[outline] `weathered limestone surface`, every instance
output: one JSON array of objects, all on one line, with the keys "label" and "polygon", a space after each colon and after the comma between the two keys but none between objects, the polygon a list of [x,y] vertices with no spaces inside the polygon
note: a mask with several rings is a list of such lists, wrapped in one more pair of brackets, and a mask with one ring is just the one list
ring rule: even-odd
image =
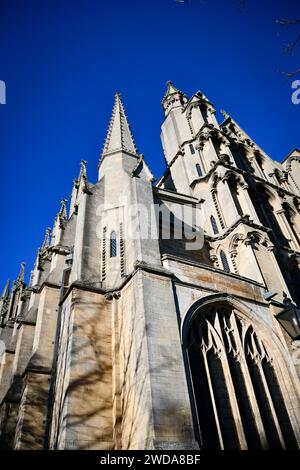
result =
[{"label": "weathered limestone surface", "polygon": [[103,295],[75,288],[70,294],[61,312],[61,337],[58,352],[57,383],[56,382],[52,432],[52,447],[62,449],[107,449],[112,448],[112,396],[111,373],[112,366],[111,321],[111,308]]}]

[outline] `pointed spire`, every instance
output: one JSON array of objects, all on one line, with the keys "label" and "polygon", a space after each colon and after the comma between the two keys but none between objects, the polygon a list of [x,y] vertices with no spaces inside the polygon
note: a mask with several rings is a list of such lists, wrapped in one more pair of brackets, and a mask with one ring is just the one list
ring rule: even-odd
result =
[{"label": "pointed spire", "polygon": [[24,284],[25,278],[25,262],[22,262],[21,264],[20,271],[17,278],[14,282],[14,286],[16,287],[22,285],[20,284]]},{"label": "pointed spire", "polygon": [[5,286],[1,297],[0,298],[0,327],[3,327],[7,313],[8,305],[9,301],[10,281],[11,280],[8,280]]},{"label": "pointed spire", "polygon": [[80,165],[80,171],[78,179],[79,182],[82,179],[80,178],[87,179],[87,174],[86,169],[87,161],[85,160],[81,160]]},{"label": "pointed spire", "polygon": [[66,208],[67,199],[62,199],[61,201],[61,205],[60,210],[58,214],[59,222],[59,227],[64,229],[65,223],[67,220],[67,206]]},{"label": "pointed spire", "polygon": [[166,115],[168,114],[168,113],[172,108],[181,107],[187,103],[188,99],[186,95],[174,86],[172,82],[168,80],[167,85],[167,90],[164,96],[162,101],[162,105]]},{"label": "pointed spire", "polygon": [[2,294],[0,299],[2,300],[6,300],[7,299],[9,295],[10,285],[10,280],[8,279],[5,286]]},{"label": "pointed spire", "polygon": [[120,93],[116,93],[114,105],[110,122],[104,146],[102,153],[102,157],[116,151],[124,151],[138,157],[138,152],[133,138],[127,118],[121,98]]},{"label": "pointed spire", "polygon": [[81,186],[83,192],[89,193],[89,186],[87,176],[87,161],[85,160],[81,160],[80,167],[80,171],[78,179],[78,188]]},{"label": "pointed spire", "polygon": [[41,250],[43,250],[49,247],[50,246],[50,242],[51,228],[48,227],[46,230],[46,231],[43,243],[41,247]]},{"label": "pointed spire", "polygon": [[168,97],[173,94],[179,93],[180,94],[185,95],[182,92],[173,85],[172,81],[168,80],[166,84],[167,85],[167,89],[165,94],[163,98],[163,101]]}]

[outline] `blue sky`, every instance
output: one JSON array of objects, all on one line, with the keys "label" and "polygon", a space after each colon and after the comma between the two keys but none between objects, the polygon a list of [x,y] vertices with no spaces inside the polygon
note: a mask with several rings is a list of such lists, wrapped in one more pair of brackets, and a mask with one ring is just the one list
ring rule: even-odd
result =
[{"label": "blue sky", "polygon": [[1,178],[0,193],[1,219],[0,244],[2,251],[0,259],[0,290],[8,277],[14,279],[18,272],[20,261],[25,260],[28,277],[47,225],[51,227],[61,199],[70,195],[73,179],[78,175],[80,159],[88,160],[89,181],[96,182],[98,161],[111,112],[115,90],[121,91],[139,151],[143,153],[154,174],[159,177],[165,168],[160,139],[160,128],[163,118],[161,103],[167,80],[171,79],[175,85],[190,95],[199,89],[206,94],[218,110],[224,108],[273,159],[281,160],[292,148],[300,146],[299,131],[300,106],[292,105],[290,83],[284,83],[280,72],[299,68],[299,54],[291,57],[283,53],[283,46],[293,35],[293,29],[285,31],[275,23],[276,18],[300,18],[300,3],[296,1],[262,1],[247,0],[245,9],[240,11],[237,0],[196,0],[183,4],[170,0],[91,0],[71,1],[59,0],[28,1],[0,0],[0,79],[5,81],[7,88],[7,105],[0,105],[0,138]]}]

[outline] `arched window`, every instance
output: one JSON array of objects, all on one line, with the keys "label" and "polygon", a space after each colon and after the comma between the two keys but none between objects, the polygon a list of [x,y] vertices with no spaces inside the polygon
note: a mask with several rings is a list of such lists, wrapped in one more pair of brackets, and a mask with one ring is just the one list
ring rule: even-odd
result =
[{"label": "arched window", "polygon": [[272,349],[272,356],[266,344],[252,325],[239,315],[239,311],[225,301],[214,303],[210,303],[197,308],[191,316],[188,312],[186,321],[187,329],[183,331],[184,354],[188,362],[188,376],[196,432],[201,448],[210,450],[227,449],[268,449],[296,448],[295,431],[290,417],[289,402],[275,356],[280,356],[280,352]]},{"label": "arched window", "polygon": [[114,231],[111,232],[110,241],[110,257],[116,257],[117,255],[117,239],[116,232]]},{"label": "arched window", "polygon": [[212,229],[214,234],[219,234],[219,230],[217,224],[217,223],[213,215],[210,218]]},{"label": "arched window", "polygon": [[228,261],[226,256],[223,250],[220,251],[220,256],[224,271],[227,273],[230,273],[230,269]]},{"label": "arched window", "polygon": [[200,164],[197,163],[196,166],[197,173],[199,177],[203,176],[202,170]]}]

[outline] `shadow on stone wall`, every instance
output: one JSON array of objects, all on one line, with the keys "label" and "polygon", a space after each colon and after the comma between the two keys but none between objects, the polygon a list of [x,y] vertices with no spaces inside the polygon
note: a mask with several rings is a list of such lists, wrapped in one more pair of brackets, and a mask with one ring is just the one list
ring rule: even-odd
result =
[{"label": "shadow on stone wall", "polygon": [[[117,344],[112,345],[112,318],[111,307],[101,305],[97,302],[87,302],[79,299],[80,313],[74,320],[70,311],[63,319],[63,340],[59,346],[59,359],[51,428],[48,423],[51,417],[49,410],[49,391],[50,381],[49,376],[28,371],[23,379],[23,394],[20,404],[15,406],[15,429],[9,429],[9,408],[4,433],[0,439],[0,449],[18,448],[25,449],[39,449],[48,448],[50,442],[46,432],[51,429],[54,437],[50,447],[55,449],[60,448],[85,450],[90,449],[124,449],[137,448],[137,443],[142,442],[145,447],[156,439],[173,440],[183,438],[189,425],[186,421],[185,410],[180,410],[168,397],[167,387],[161,397],[160,408],[157,413],[153,413],[149,401],[151,394],[149,373],[153,377],[160,377],[175,364],[171,357],[165,361],[161,371],[159,367],[149,370],[149,365],[145,359],[147,344],[147,326],[131,319],[130,328],[120,320],[119,332],[121,347]],[[159,436],[153,433],[154,427]],[[112,373],[115,366],[116,374]],[[112,351],[113,346],[115,351],[113,356]]]}]

